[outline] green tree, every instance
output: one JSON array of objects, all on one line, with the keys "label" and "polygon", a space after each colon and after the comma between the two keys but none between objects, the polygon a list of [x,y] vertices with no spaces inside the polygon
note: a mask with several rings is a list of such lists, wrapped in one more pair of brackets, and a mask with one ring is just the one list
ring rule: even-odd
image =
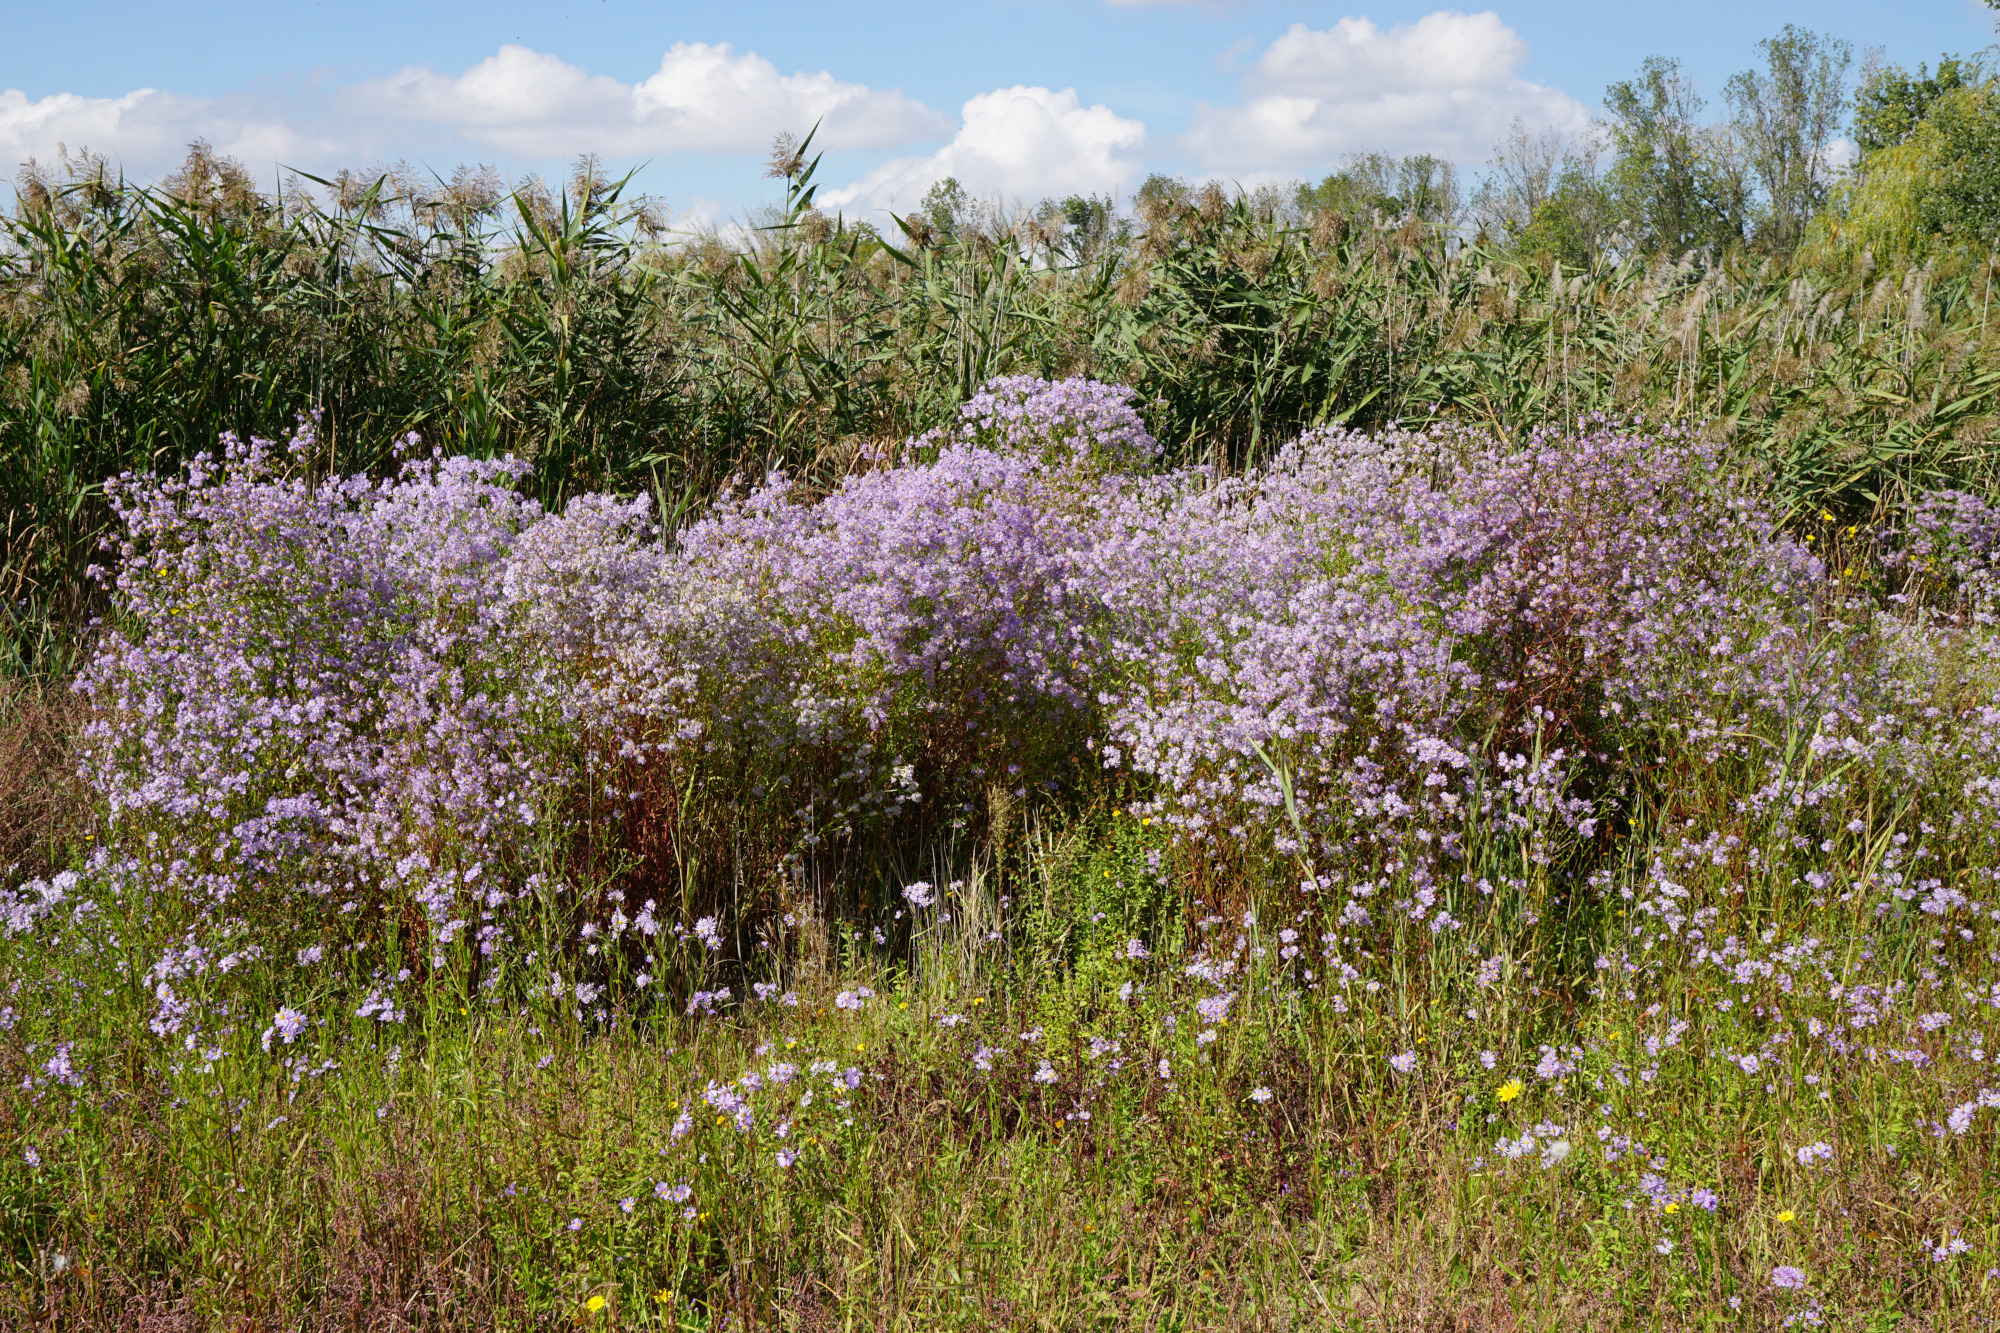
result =
[{"label": "green tree", "polygon": [[1511,247],[1516,255],[1541,265],[1555,259],[1572,271],[1590,267],[1607,251],[1615,223],[1613,202],[1601,179],[1583,161],[1566,162],[1527,226],[1511,238]]},{"label": "green tree", "polygon": [[1073,261],[1087,263],[1126,239],[1126,226],[1118,216],[1114,201],[1108,196],[1073,195],[1060,200],[1044,199],[1035,210],[1035,218],[1052,250]]},{"label": "green tree", "polygon": [[1766,70],[1740,72],[1729,81],[1727,94],[1734,113],[1732,126],[1764,193],[1759,238],[1781,252],[1790,252],[1803,237],[1809,220],[1824,205],[1834,174],[1826,152],[1838,131],[1847,103],[1846,72],[1853,56],[1849,43],[1787,25],[1778,35],[1758,43],[1766,58]]},{"label": "green tree", "polygon": [[1920,215],[1927,230],[1957,242],[1988,248],[2000,241],[2000,88],[1989,80],[1976,87],[1961,87],[1937,99],[1921,125],[1928,132],[1931,178],[1920,204]]},{"label": "green tree", "polygon": [[1456,171],[1452,163],[1425,153],[1398,158],[1390,154],[1372,153],[1351,156],[1340,170],[1324,177],[1317,185],[1299,185],[1293,201],[1300,212],[1309,216],[1335,211],[1351,216],[1373,211],[1396,221],[1412,217],[1444,227],[1456,224],[1463,202]]},{"label": "green tree", "polygon": [[1914,76],[1900,66],[1885,67],[1868,78],[1856,94],[1853,122],[1854,141],[1864,154],[1891,148],[1907,141],[1940,98],[1946,94],[1978,82],[1976,66],[1950,55],[1941,57],[1935,76],[1921,62]]},{"label": "green tree", "polygon": [[918,212],[927,223],[932,234],[942,241],[954,238],[971,223],[974,206],[972,199],[956,177],[948,176],[933,184],[919,202]]},{"label": "green tree", "polygon": [[1868,254],[1878,261],[1920,257],[1942,250],[1986,251],[2000,241],[2000,86],[1977,64],[1945,56],[1934,75],[1920,65],[1916,76],[1894,66],[1868,77],[1856,98],[1855,137],[1865,150],[1851,175],[1839,183],[1812,226],[1811,249],[1816,258],[1851,263]]},{"label": "green tree", "polygon": [[1605,127],[1614,156],[1606,184],[1627,243],[1645,253],[1679,254],[1702,246],[1726,247],[1744,240],[1749,193],[1741,164],[1736,161],[1727,140],[1704,125],[1699,118],[1705,104],[1676,59],[1648,56],[1637,76],[1608,86],[1604,102],[1611,115]]},{"label": "green tree", "polygon": [[1146,178],[1134,195],[1135,210],[1142,222],[1149,226],[1172,219],[1187,207],[1192,196],[1191,188],[1184,179],[1155,172]]},{"label": "green tree", "polygon": [[1603,253],[1615,222],[1612,201],[1597,168],[1599,146],[1591,135],[1574,141],[1554,128],[1534,134],[1517,118],[1507,138],[1495,144],[1487,175],[1472,205],[1483,236],[1503,242],[1517,254],[1543,265],[1555,258],[1572,270],[1587,267]]}]

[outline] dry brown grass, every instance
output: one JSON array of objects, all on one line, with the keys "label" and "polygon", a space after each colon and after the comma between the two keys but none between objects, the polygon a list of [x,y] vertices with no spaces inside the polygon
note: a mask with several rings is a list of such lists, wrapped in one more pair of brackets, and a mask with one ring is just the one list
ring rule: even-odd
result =
[{"label": "dry brown grass", "polygon": [[76,774],[74,741],[87,709],[63,684],[0,680],[0,871],[10,867],[30,875],[47,870],[55,849],[74,834],[88,806],[87,792]]}]

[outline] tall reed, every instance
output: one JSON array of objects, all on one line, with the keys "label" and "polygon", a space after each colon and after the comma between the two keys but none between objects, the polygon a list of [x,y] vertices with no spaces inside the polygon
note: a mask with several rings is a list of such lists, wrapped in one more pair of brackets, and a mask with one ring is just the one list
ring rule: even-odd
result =
[{"label": "tall reed", "polygon": [[1512,438],[1592,412],[1697,420],[1765,478],[1794,522],[1847,523],[1932,484],[1990,487],[1995,366],[1989,272],[1785,269],[1740,258],[1543,267],[1420,224],[1328,212],[1303,218],[1214,188],[1152,204],[1123,244],[1067,248],[1048,219],[997,217],[944,234],[913,217],[884,234],[816,207],[813,160],[794,159],[777,219],[740,245],[665,231],[656,208],[586,162],[558,196],[532,183],[509,194],[478,173],[296,181],[268,194],[198,144],[184,170],[160,188],[133,187],[91,161],[25,178],[0,248],[0,657],[6,671],[61,674],[95,602],[85,572],[109,523],[101,483],[120,472],[176,468],[227,432],[276,437],[307,413],[317,417],[318,475],[381,470],[408,432],[449,453],[529,460],[531,492],[548,504],[593,489],[652,495],[669,517],[701,507],[731,476],[784,468],[824,485],[869,448],[938,426],[995,374],[1085,375],[1135,386],[1171,464],[1203,459],[1238,470],[1304,427],[1460,420]]}]

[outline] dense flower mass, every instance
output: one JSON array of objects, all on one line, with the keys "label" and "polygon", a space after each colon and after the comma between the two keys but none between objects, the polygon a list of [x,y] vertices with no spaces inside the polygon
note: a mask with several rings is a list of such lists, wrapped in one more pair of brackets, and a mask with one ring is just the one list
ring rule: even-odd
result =
[{"label": "dense flower mass", "polygon": [[[1297,858],[1358,930],[1390,913],[1451,930],[1470,838],[1517,838],[1540,865],[1591,845],[1668,738],[1701,761],[1769,766],[1759,801],[1806,824],[1816,803],[1743,739],[1741,717],[1762,710],[1890,769],[1940,763],[1922,719],[1892,720],[1883,683],[1812,672],[1809,624],[1823,613],[1822,563],[1745,497],[1694,435],[1597,427],[1512,448],[1461,433],[1308,434],[1248,476],[1151,472],[1158,450],[1123,388],[1020,378],[996,381],[943,430],[815,497],[772,475],[663,541],[644,504],[586,495],[550,515],[516,495],[517,465],[413,456],[394,481],[303,479],[276,445],[234,442],[181,477],[123,477],[113,491],[128,533],[115,578],[119,614],[81,685],[98,704],[87,771],[122,826],[167,835],[176,855],[129,840],[95,867],[98,879],[171,898],[187,914],[185,943],[156,964],[163,1024],[173,1027],[175,976],[209,968],[254,902],[283,901],[292,937],[237,944],[301,960],[332,928],[413,903],[430,953],[464,943],[489,956],[520,935],[521,904],[554,905],[598,930],[719,952],[742,937],[716,916],[662,926],[654,897],[634,915],[614,881],[578,882],[577,830],[619,855],[696,861],[703,825],[687,794],[716,791],[784,835],[772,852],[786,865],[900,821],[972,815],[990,788],[1027,796],[1100,764],[1140,779],[1139,811],[1195,845],[1229,843]],[[1966,596],[1984,596],[1994,530],[1975,501],[1945,498],[1918,513],[1912,560],[1953,559]],[[1979,791],[2000,744],[1978,738],[1953,752]],[[1883,651],[1908,657],[1926,650],[1898,629]],[[47,909],[16,895],[13,917]],[[1975,737],[2000,738],[2000,712]]]}]

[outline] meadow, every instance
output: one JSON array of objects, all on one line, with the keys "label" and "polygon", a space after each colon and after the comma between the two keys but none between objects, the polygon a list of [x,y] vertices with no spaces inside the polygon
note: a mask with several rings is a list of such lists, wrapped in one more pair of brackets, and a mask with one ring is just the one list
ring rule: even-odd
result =
[{"label": "meadow", "polygon": [[651,500],[584,494],[548,511],[517,486],[523,467],[408,446],[392,478],[311,476],[311,427],[110,488],[121,540],[107,621],[78,677],[80,773],[61,860],[7,891],[4,960],[6,1319],[22,1327],[1985,1327],[2000,1291],[1993,1197],[2000,968],[1993,889],[2000,727],[1994,696],[2000,512],[1965,492],[1928,492],[1880,524],[1785,525],[1764,492],[1701,431],[1599,419],[1506,442],[1471,427],[1309,432],[1242,472],[1168,465],[1128,387],[1017,376],[993,381],[947,425],[878,451],[829,489],[747,479],[671,532]]},{"label": "meadow", "polygon": [[[261,186],[201,145],[159,186],[131,187],[87,155],[24,171],[0,256],[0,1329],[1986,1329],[2000,1307],[2000,483],[1992,443],[2000,361],[1980,152],[2000,96],[1974,65],[1876,72],[1855,107],[1867,158],[1837,189],[1755,205],[1738,139],[1696,127],[1694,160],[1632,137],[1674,69],[1649,60],[1607,172],[1565,172],[1517,222],[1463,227],[1437,161],[1371,159],[1292,194],[1152,179],[1126,209],[1083,197],[1007,212],[945,192],[883,229],[821,212],[807,142],[774,153],[784,200],[739,236],[684,235],[587,159],[563,187],[396,170]],[[1776,76],[1819,49],[1791,29],[1768,46]],[[1695,218],[1688,200],[1729,177],[1736,212]]]}]

